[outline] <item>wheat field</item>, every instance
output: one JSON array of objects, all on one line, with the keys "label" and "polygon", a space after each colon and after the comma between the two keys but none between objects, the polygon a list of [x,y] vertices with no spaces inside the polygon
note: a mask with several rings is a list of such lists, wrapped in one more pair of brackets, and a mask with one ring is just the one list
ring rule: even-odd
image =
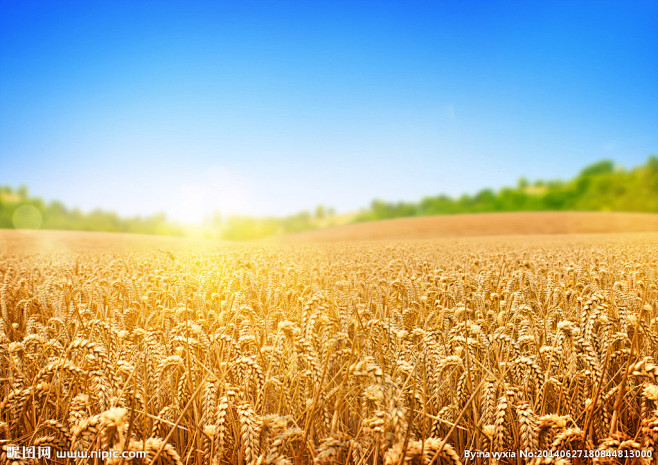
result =
[{"label": "wheat field", "polygon": [[149,249],[9,252],[0,258],[0,463],[102,463],[96,459],[11,459],[8,452],[16,446],[51,446],[53,450],[84,451],[93,450],[146,451],[146,458],[107,458],[104,463],[279,465],[336,464],[372,465],[489,463],[512,464],[654,463],[658,436],[658,234],[598,235],[476,238],[293,245],[261,244],[166,250]]}]

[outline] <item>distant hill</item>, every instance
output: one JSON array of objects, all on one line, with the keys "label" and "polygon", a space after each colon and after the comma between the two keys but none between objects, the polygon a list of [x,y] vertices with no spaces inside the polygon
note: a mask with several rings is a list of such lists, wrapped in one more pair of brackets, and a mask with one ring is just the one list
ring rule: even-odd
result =
[{"label": "distant hill", "polygon": [[279,239],[284,242],[330,242],[364,240],[398,240],[431,239],[447,237],[513,235],[562,234],[616,233],[658,232],[658,214],[642,213],[578,212],[520,212],[518,213],[490,213],[428,216],[415,218],[405,218],[358,223],[288,235]]}]

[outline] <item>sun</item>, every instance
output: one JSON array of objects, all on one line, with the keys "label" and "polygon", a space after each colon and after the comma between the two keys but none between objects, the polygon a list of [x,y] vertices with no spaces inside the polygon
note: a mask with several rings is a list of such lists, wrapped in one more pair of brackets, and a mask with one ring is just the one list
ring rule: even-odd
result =
[{"label": "sun", "polygon": [[170,209],[167,213],[171,218],[185,224],[198,224],[204,222],[218,213],[223,216],[234,214],[248,214],[251,206],[250,197],[250,191],[247,187],[247,181],[238,175],[219,165],[212,165],[203,174],[193,181],[188,181],[179,185],[176,190],[174,200]]}]

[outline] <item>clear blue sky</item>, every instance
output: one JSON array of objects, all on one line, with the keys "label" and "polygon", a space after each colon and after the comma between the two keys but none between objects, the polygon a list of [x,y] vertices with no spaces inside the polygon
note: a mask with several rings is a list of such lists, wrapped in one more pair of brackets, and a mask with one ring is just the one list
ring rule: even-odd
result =
[{"label": "clear blue sky", "polygon": [[33,194],[87,209],[101,207],[125,214],[146,214],[164,210],[176,218],[192,221],[215,209],[252,214],[286,214],[324,204],[347,212],[369,204],[372,199],[414,200],[444,192],[452,195],[515,184],[518,178],[568,178],[589,163],[608,157],[628,167],[642,163],[650,153],[658,153],[658,2],[516,1],[269,1],[199,2],[189,1],[0,1],[0,184],[27,184]]}]

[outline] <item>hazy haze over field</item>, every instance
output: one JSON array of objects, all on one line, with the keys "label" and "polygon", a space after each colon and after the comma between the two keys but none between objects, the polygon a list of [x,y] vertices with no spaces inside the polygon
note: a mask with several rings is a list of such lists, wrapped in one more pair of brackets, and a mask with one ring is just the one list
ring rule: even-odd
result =
[{"label": "hazy haze over field", "polygon": [[519,176],[542,179],[571,177],[590,162],[609,157],[631,167],[657,151],[658,103],[658,5],[654,2],[611,3],[441,2],[224,2],[215,5],[192,2],[70,2],[63,4],[9,0],[0,6],[0,184],[27,184],[35,195],[88,209],[100,206],[127,215],[165,211],[176,219],[195,221],[214,210],[252,214],[284,214],[324,204],[347,212],[368,204],[374,198],[413,200],[443,192],[452,195],[515,183]]}]

